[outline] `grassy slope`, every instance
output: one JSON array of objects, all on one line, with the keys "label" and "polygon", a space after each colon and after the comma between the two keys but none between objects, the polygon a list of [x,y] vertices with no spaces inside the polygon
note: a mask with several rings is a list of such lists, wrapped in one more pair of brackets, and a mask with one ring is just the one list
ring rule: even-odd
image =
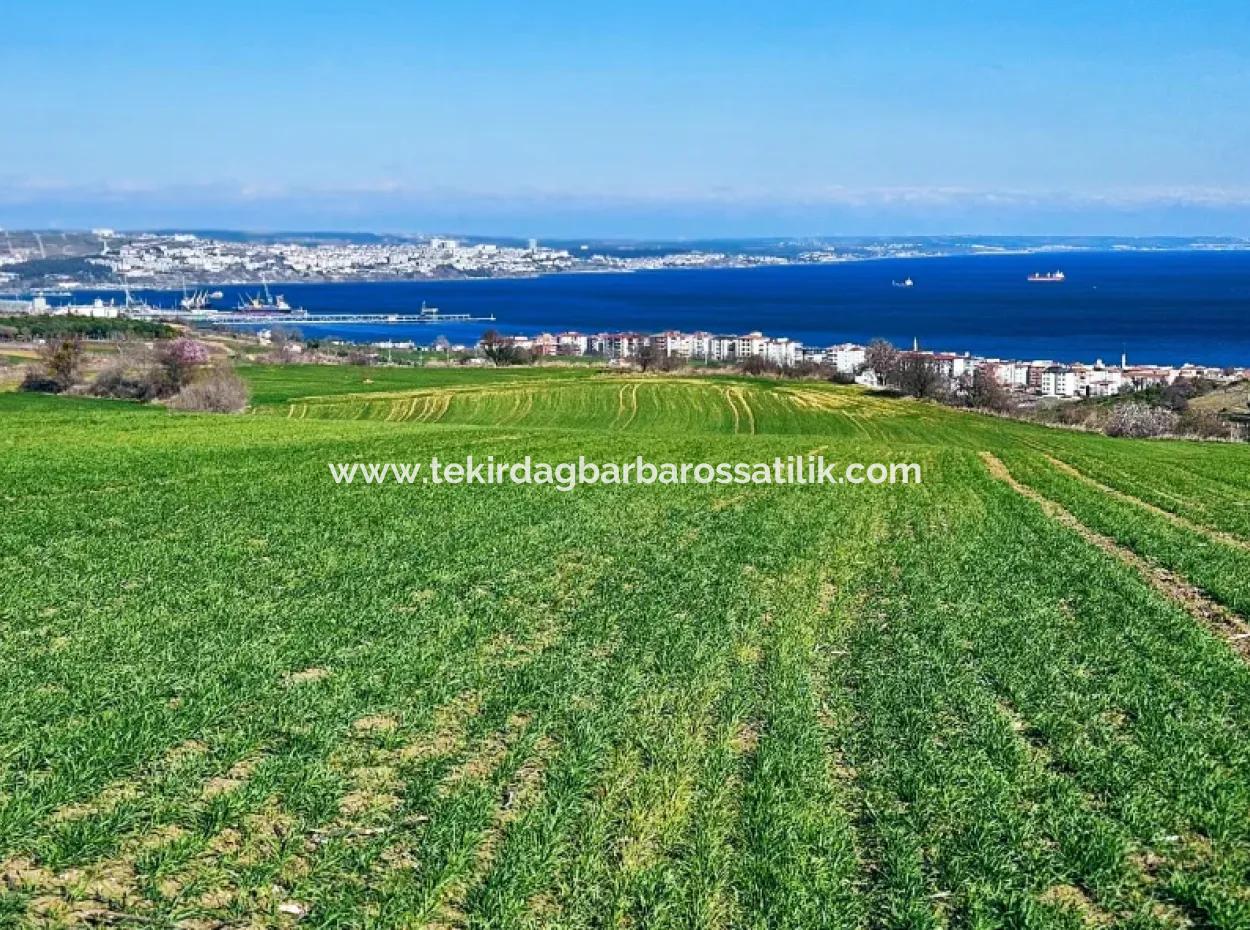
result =
[{"label": "grassy slope", "polygon": [[[1245,524],[1206,503],[1208,492],[1235,503],[1248,461],[1245,448],[1104,441],[833,389],[730,380],[667,382],[574,372],[463,372],[295,368],[251,370],[263,413],[308,406],[306,418],[173,416],[124,404],[1,395],[0,670],[0,924],[93,919],[294,923],[331,926],[910,926],[1247,925],[1250,829],[1250,672],[1228,647],[1133,573],[988,476],[976,453],[992,449],[1024,480],[1125,544],[1185,572],[1216,597],[1241,609],[1242,562],[1194,557],[1194,551],[1240,551],[1202,536],[1202,526],[1243,533]],[[333,487],[325,461],[453,458],[473,452],[565,459],[754,460],[816,449],[842,461],[921,461],[925,484],[899,488],[539,488]],[[1195,522],[1188,532],[1053,469],[1047,453]],[[438,422],[379,421],[425,394],[453,394]]]},{"label": "grassy slope", "polygon": [[1196,409],[1239,413],[1245,415],[1250,413],[1250,381],[1241,381],[1192,400],[1190,405]]}]

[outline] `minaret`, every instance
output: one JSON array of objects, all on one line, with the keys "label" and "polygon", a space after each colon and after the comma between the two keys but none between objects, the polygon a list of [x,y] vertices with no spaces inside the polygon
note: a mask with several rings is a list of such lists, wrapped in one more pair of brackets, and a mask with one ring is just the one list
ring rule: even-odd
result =
[{"label": "minaret", "polygon": [[1126,353],[1122,353],[1120,366],[1122,370],[1127,368],[1127,357]]},{"label": "minaret", "polygon": [[918,341],[918,337],[913,337],[913,347],[912,351],[915,352],[919,351]]}]

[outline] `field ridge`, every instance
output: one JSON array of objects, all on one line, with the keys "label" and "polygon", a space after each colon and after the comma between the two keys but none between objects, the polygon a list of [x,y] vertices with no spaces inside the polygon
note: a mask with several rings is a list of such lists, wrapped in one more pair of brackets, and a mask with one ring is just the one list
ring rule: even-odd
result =
[{"label": "field ridge", "polygon": [[1210,598],[1200,589],[1178,574],[1153,564],[1141,555],[1088,527],[1063,506],[1017,480],[1000,460],[990,452],[981,452],[981,457],[991,475],[1036,504],[1051,517],[1073,531],[1085,541],[1112,556],[1135,571],[1145,582],[1225,640],[1232,649],[1244,658],[1250,659],[1250,626],[1244,618],[1224,605]]}]

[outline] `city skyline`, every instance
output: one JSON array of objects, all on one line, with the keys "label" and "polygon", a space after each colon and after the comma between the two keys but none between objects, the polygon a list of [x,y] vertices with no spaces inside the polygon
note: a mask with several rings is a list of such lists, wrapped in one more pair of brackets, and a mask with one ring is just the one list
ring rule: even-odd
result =
[{"label": "city skyline", "polygon": [[500,235],[662,237],[876,234],[1250,235],[1250,127],[1229,106],[1250,96],[1250,10],[1228,1],[1147,13],[1123,0],[1088,9],[1072,2],[1006,10],[981,2],[944,10],[896,1],[864,10],[796,2],[774,12],[708,3],[602,9],[555,2],[538,9],[483,2],[420,9],[385,1],[349,10],[326,4],[223,4],[177,11],[143,0],[125,0],[107,10],[76,1],[49,8],[18,2],[8,13],[6,52],[14,76],[0,102],[0,119],[19,141],[0,167],[0,226],[50,227],[439,230]]}]

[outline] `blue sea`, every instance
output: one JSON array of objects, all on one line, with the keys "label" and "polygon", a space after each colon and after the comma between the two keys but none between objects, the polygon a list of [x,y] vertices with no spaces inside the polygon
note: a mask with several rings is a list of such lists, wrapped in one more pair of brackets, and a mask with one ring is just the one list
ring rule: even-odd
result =
[{"label": "blue sea", "polygon": [[[1130,361],[1250,366],[1250,252],[1077,252],[881,260],[822,265],[590,274],[561,274],[532,278],[353,284],[293,284],[277,287],[293,305],[324,312],[398,312],[418,310],[423,301],[448,313],[495,314],[496,324],[298,326],[309,336],[338,336],[364,341],[392,338],[428,343],[441,334],[454,342],[472,342],[490,325],[502,332],[698,329],[721,333],[757,330],[819,346],[882,337],[904,346],[916,339],[923,348],[1014,358],[1113,361],[1126,352]],[[1029,283],[1029,273],[1063,270],[1064,283]],[[234,307],[243,288],[223,287],[225,307]],[[177,295],[148,293],[143,296],[170,304]],[[908,276],[915,281],[911,289],[891,286]]]}]

